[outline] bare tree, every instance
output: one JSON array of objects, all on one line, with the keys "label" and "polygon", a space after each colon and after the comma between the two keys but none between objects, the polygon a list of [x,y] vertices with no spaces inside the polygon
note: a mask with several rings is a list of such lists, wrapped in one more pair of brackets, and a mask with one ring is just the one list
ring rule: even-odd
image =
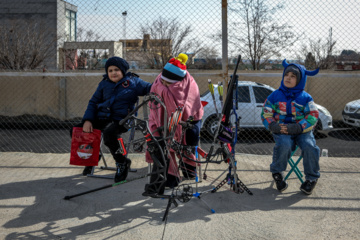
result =
[{"label": "bare tree", "polygon": [[[241,21],[235,21],[229,24],[229,45],[236,54],[241,53],[243,59],[249,59],[253,69],[256,70],[260,69],[260,66],[267,64],[270,58],[279,57],[281,56],[281,52],[288,50],[301,37],[296,35],[292,29],[292,27],[287,24],[278,24],[275,18],[277,12],[283,8],[283,4],[280,3],[272,6],[267,5],[268,1],[264,0],[241,0],[229,3],[229,12],[235,14],[240,17]],[[219,40],[221,38],[221,34],[216,35],[212,38]]]},{"label": "bare tree", "polygon": [[143,49],[145,57],[146,63],[152,68],[162,68],[167,61],[172,57],[177,55],[182,52],[190,52],[194,55],[202,49],[202,42],[194,38],[189,38],[190,34],[192,31],[191,26],[182,27],[180,23],[175,19],[171,20],[167,20],[161,17],[151,23],[146,24],[141,26],[141,30],[142,36],[148,36],[148,39],[144,39]]},{"label": "bare tree", "polygon": [[49,57],[53,54],[52,50],[56,49],[57,37],[51,35],[49,31],[44,26],[46,25],[42,22],[29,20],[24,21],[19,19],[17,20],[11,20],[0,25],[0,67],[7,69],[18,70],[34,69],[38,67]]},{"label": "bare tree", "polygon": [[328,39],[324,40],[320,38],[317,40],[310,39],[308,40],[308,44],[303,44],[301,50],[300,55],[301,53],[302,57],[306,56],[310,53],[312,53],[313,57],[314,57],[316,62],[316,66],[314,67],[318,67],[322,69],[328,69],[333,67],[334,62],[334,58],[333,54],[335,50],[336,51],[335,47],[336,43],[337,42],[332,39],[332,28],[329,29],[329,34]]},{"label": "bare tree", "polygon": [[101,40],[101,36],[98,34],[97,34],[92,30],[86,30],[83,28],[78,28],[77,31],[76,37],[77,37],[76,41],[81,42],[99,41]]}]

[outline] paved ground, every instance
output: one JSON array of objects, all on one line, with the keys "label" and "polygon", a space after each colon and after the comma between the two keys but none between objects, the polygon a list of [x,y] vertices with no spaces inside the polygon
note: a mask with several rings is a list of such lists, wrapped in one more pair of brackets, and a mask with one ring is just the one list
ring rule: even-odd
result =
[{"label": "paved ground", "polygon": [[[272,156],[246,155],[238,155],[240,178],[254,194],[236,194],[222,187],[216,194],[208,193],[201,198],[217,212],[213,215],[199,199],[193,199],[171,210],[164,234],[164,224],[162,220],[167,200],[147,198],[141,195],[146,182],[145,178],[114,187],[91,193],[64,201],[64,196],[71,195],[114,183],[110,179],[93,178],[81,176],[82,167],[69,165],[69,154],[44,154],[7,152],[0,155],[0,239],[154,239],[227,239],[360,239],[360,158],[321,158],[321,178],[313,194],[308,197],[299,191],[300,182],[294,177],[289,179],[289,188],[283,193],[277,192],[268,169]],[[142,156],[132,155],[133,166],[139,170],[137,173],[131,173],[128,179],[132,179],[147,172]],[[210,170],[208,174],[213,177],[219,176],[226,165],[209,165]],[[200,190],[208,189],[212,186],[211,182],[205,181],[201,185]],[[113,174],[113,172],[97,170],[98,174]]]}]

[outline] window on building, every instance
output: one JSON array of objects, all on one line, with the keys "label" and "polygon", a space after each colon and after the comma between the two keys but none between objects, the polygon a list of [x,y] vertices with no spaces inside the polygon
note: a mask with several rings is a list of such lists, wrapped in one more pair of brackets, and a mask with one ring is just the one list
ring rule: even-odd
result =
[{"label": "window on building", "polygon": [[67,9],[66,12],[66,25],[65,29],[67,38],[67,41],[76,41],[76,12],[72,11]]}]

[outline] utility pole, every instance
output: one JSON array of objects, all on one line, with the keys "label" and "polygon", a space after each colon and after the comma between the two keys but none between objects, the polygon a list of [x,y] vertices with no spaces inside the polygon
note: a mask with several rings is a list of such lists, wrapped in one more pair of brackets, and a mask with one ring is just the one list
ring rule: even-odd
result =
[{"label": "utility pole", "polygon": [[126,21],[127,11],[126,11],[122,12],[122,13],[124,21],[124,34],[123,32],[124,38],[124,45],[123,58],[126,59]]},{"label": "utility pole", "polygon": [[228,26],[227,9],[228,5],[227,0],[222,0],[222,47],[222,63],[223,81],[223,85],[226,86],[226,90],[227,90],[228,82],[228,72],[229,68],[228,63]]}]

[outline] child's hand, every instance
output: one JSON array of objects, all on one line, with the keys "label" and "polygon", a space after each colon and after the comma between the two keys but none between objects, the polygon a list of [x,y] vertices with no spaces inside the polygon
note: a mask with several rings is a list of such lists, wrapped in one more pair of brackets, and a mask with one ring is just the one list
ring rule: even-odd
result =
[{"label": "child's hand", "polygon": [[88,132],[86,133],[93,132],[93,127],[91,122],[87,120],[87,121],[84,122],[83,127],[83,132]]},{"label": "child's hand", "polygon": [[283,134],[288,134],[288,130],[286,125],[284,124],[279,124],[281,128],[280,133]]}]

